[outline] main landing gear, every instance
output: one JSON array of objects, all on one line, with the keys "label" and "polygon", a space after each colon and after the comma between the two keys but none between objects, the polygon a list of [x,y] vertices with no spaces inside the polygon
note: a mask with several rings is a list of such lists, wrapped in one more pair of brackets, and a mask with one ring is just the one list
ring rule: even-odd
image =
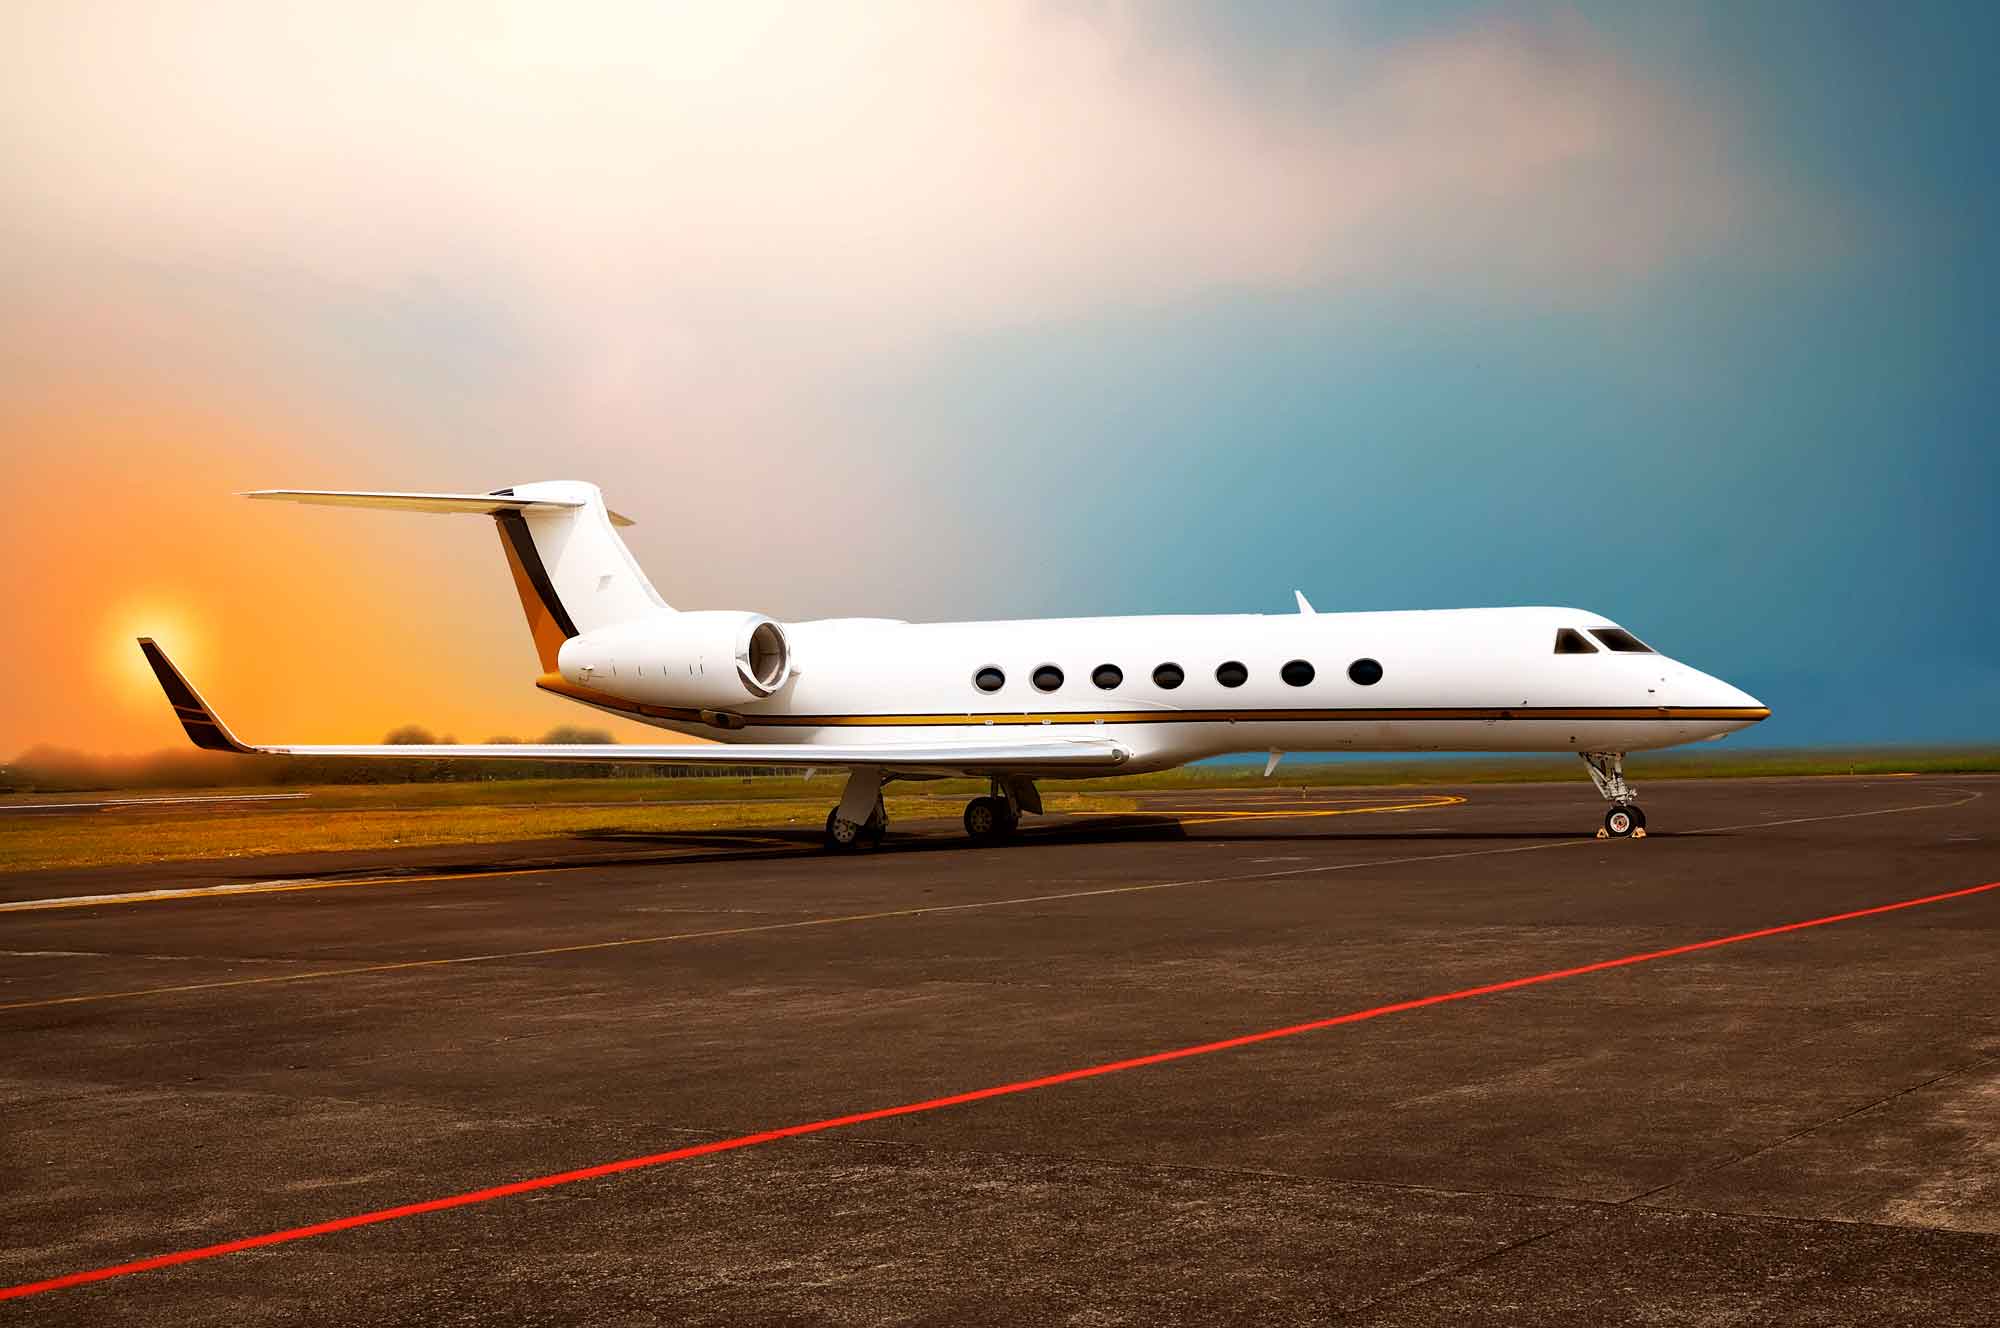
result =
[{"label": "main landing gear", "polygon": [[1646,817],[1637,803],[1637,793],[1626,780],[1623,771],[1623,753],[1579,753],[1600,793],[1612,804],[1597,835],[1600,839],[1629,837],[1646,838]]},{"label": "main landing gear", "polygon": [[967,804],[963,819],[968,836],[977,844],[996,844],[1006,842],[1016,835],[1022,810],[1040,814],[1043,806],[1033,780],[1023,776],[994,777],[989,795],[975,798]]},{"label": "main landing gear", "polygon": [[[880,848],[888,822],[881,791],[885,780],[879,768],[865,767],[852,770],[838,805],[828,813],[823,842],[828,851],[843,852]],[[1042,813],[1042,803],[1032,779],[1021,775],[995,776],[990,794],[972,799],[965,808],[964,823],[968,836],[977,844],[999,844],[1011,840],[1016,834],[1022,812]]]},{"label": "main landing gear", "polygon": [[982,796],[972,799],[966,806],[963,817],[964,826],[969,837],[977,843],[1000,843],[1010,838],[1018,831],[1019,812],[1009,807],[1006,800],[999,796]]},{"label": "main landing gear", "polygon": [[879,848],[886,830],[887,819],[885,811],[879,802],[877,808],[864,823],[858,823],[840,818],[838,807],[829,812],[825,829],[825,846],[835,851],[852,851],[864,847],[871,849]]},{"label": "main landing gear", "polygon": [[863,766],[851,772],[839,803],[828,815],[824,836],[825,848],[836,853],[879,848],[885,834],[888,820],[881,792],[884,781],[880,769]]}]

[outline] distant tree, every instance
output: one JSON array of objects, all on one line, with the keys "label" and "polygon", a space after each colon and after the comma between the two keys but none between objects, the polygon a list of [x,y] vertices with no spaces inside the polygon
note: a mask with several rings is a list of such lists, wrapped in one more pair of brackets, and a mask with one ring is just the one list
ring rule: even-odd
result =
[{"label": "distant tree", "polygon": [[563,725],[550,730],[539,739],[542,744],[560,745],[615,744],[615,739],[608,731],[582,728],[577,726]]},{"label": "distant tree", "polygon": [[419,725],[411,724],[397,728],[385,736],[384,743],[390,745],[428,745],[438,741],[431,732]]},{"label": "distant tree", "polygon": [[486,738],[486,745],[518,745],[521,741],[518,737],[511,735],[499,735]]}]

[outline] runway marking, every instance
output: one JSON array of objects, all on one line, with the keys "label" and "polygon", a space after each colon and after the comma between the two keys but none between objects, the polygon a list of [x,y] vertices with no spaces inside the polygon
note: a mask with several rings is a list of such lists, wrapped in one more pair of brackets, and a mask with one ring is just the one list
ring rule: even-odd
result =
[{"label": "runway marking", "polygon": [[479,870],[470,872],[349,878],[327,880],[281,879],[186,887],[171,887],[115,894],[68,896],[0,903],[0,913],[42,911],[158,902],[197,898],[289,892],[389,884],[409,884],[447,880],[482,879],[540,873],[564,869],[555,865],[526,868]]},{"label": "runway marking", "polygon": [[[1596,845],[1605,841],[1579,837],[1532,844],[1326,864],[1278,870],[1141,883],[1043,895],[899,909],[689,932],[621,938],[517,951],[405,961],[266,976],[37,999],[0,1004],[0,1012],[272,984],[543,957],[949,913],[973,911],[1218,884],[1256,882],[1363,869]],[[1956,801],[1705,828],[1686,833],[1703,834],[1917,811],[1951,809],[1983,797],[1976,791]],[[518,874],[551,869],[522,869]]]},{"label": "runway marking", "polygon": [[[287,878],[206,886],[170,887],[114,894],[67,896],[0,903],[0,913],[42,911],[174,901],[185,899],[292,892],[366,886],[483,879],[582,870],[639,860],[666,863],[699,853],[704,850],[695,847],[678,854],[654,849],[635,854],[598,856],[581,863],[553,863],[530,867],[329,879]],[[730,839],[754,847],[785,847],[791,842],[760,835],[716,833],[706,837]]]},{"label": "runway marking", "polygon": [[304,792],[264,794],[167,796],[144,798],[118,798],[66,803],[31,803],[0,805],[0,812],[26,812],[65,809],[82,809],[226,802],[246,802],[305,799],[312,795]]},{"label": "runway marking", "polygon": [[546,1175],[243,1238],[0,1288],[0,1300],[16,1299],[105,1280],[313,1238],[365,1226],[454,1209],[847,1127],[941,1110],[1236,1049],[1435,1006],[1473,999],[1825,926],[1965,898],[2000,889],[1998,881],[1893,902],[1381,1005],[1303,1022],[893,1106],[870,1109]]}]

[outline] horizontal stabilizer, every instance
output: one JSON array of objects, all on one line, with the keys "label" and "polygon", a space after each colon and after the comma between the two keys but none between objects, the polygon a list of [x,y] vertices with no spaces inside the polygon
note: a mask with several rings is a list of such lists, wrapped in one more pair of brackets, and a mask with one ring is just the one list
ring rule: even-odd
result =
[{"label": "horizontal stabilizer", "polygon": [[477,744],[249,745],[236,738],[151,638],[138,641],[191,741],[204,749],[257,755],[394,759],[469,759],[502,761],[649,764],[727,768],[772,767],[811,769],[878,767],[908,773],[947,774],[990,774],[1025,769],[1111,770],[1127,761],[1125,749],[1106,739],[853,744]]},{"label": "horizontal stabilizer", "polygon": [[[243,493],[243,497],[314,505],[437,513],[458,513],[497,516],[504,512],[580,508],[586,505],[580,501],[518,498],[505,491],[485,494],[372,491],[265,490]],[[614,526],[626,527],[636,524],[630,519],[614,512],[608,514]]]}]

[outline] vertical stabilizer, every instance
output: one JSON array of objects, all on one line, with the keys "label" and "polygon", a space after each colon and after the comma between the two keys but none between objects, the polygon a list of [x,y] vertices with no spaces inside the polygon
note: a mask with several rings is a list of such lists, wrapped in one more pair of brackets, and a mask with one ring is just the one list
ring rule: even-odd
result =
[{"label": "vertical stabilizer", "polygon": [[555,481],[516,486],[492,495],[526,500],[527,506],[494,512],[503,547],[545,672],[556,671],[556,654],[563,641],[573,636],[669,609],[614,528],[613,520],[596,485],[574,481]]}]

